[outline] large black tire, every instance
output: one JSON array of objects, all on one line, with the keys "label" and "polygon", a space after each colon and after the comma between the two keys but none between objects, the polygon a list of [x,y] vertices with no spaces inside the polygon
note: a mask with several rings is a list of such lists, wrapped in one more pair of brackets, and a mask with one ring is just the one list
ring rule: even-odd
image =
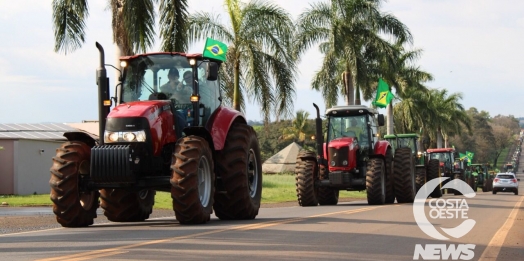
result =
[{"label": "large black tire", "polygon": [[[334,188],[326,187],[319,187],[317,197],[318,195],[318,203],[321,205],[336,205],[338,204],[339,196],[339,190]],[[323,165],[319,165],[320,180],[328,179],[329,172],[327,168]]]},{"label": "large black tire", "polygon": [[393,155],[391,149],[388,149],[385,156],[385,167],[386,191],[385,202],[386,204],[390,204],[394,203],[395,199],[394,189],[393,164]]},{"label": "large black tire", "polygon": [[482,186],[482,192],[487,192],[489,191],[489,187],[488,182],[489,182],[489,178],[485,178],[483,183]]},{"label": "large black tire", "polygon": [[50,169],[51,176],[49,182],[51,189],[50,198],[53,203],[53,212],[55,213],[57,221],[64,227],[83,227],[91,225],[97,216],[96,211],[99,205],[98,199],[99,195],[98,190],[90,191],[80,191],[79,184],[80,175],[89,175],[91,148],[83,142],[75,141],[63,143],[61,147],[56,150],[56,156],[52,158],[53,164]]},{"label": "large black tire", "polygon": [[415,178],[416,192],[418,193],[420,189],[424,186],[427,180],[426,179],[426,168],[423,166],[419,166],[415,168]]},{"label": "large black tire", "polygon": [[217,154],[217,174],[221,177],[226,193],[215,193],[215,202],[214,207],[216,216],[221,219],[228,220],[254,219],[258,214],[260,206],[262,189],[262,172],[259,143],[255,132],[252,127],[245,124],[233,124],[230,129],[227,135],[223,150]]},{"label": "large black tire", "polygon": [[[439,160],[435,159],[431,159],[428,163],[426,171],[427,175],[427,181],[429,181],[436,178],[439,178],[439,164],[440,164]],[[433,191],[430,193],[430,197],[434,198],[438,198],[442,197],[441,183],[439,185],[435,187]]]},{"label": "large black tire", "polygon": [[297,197],[299,205],[304,207],[307,206],[318,206],[318,188],[315,184],[315,181],[318,180],[318,172],[319,174],[318,166],[316,160],[316,156],[314,152],[302,150],[297,156],[295,171],[296,189]]},{"label": "large black tire", "polygon": [[414,163],[411,148],[404,147],[396,149],[394,159],[394,177],[395,195],[398,203],[413,203],[416,193],[415,179],[414,168]]},{"label": "large black tire", "polygon": [[176,144],[172,159],[171,194],[174,212],[177,220],[182,224],[197,224],[204,223],[210,220],[210,216],[213,211],[213,200],[215,177],[213,170],[213,158],[207,141],[201,137],[195,136],[187,136],[178,140]]},{"label": "large black tire", "polygon": [[[455,180],[461,180],[465,182],[466,182],[465,179],[464,171],[462,170],[460,174],[454,174],[454,177],[452,181],[450,182],[453,182]],[[459,191],[454,189],[452,189],[453,194],[456,195],[461,195],[463,194]]]},{"label": "large black tire", "polygon": [[367,200],[369,205],[384,205],[386,197],[386,193],[385,164],[383,159],[377,158],[371,158],[368,162],[366,177],[366,184]]},{"label": "large black tire", "polygon": [[153,208],[156,191],[154,190],[129,191],[124,189],[101,189],[100,192],[101,206],[104,210],[104,214],[108,220],[115,222],[136,222],[143,221],[149,218]]}]

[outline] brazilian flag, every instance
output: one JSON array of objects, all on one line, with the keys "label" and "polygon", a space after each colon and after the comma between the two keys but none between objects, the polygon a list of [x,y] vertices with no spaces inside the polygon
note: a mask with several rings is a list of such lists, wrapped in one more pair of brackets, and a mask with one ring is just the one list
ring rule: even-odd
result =
[{"label": "brazilian flag", "polygon": [[472,160],[474,156],[474,153],[472,152],[466,151],[466,154],[469,159]]},{"label": "brazilian flag", "polygon": [[203,57],[207,58],[218,59],[216,60],[226,61],[227,45],[223,43],[210,38],[207,38],[204,49],[203,53]]},{"label": "brazilian flag", "polygon": [[391,101],[394,97],[394,96],[390,91],[389,87],[386,82],[384,82],[380,77],[378,84],[376,97],[372,104],[378,107],[382,108],[386,108],[387,106]]}]

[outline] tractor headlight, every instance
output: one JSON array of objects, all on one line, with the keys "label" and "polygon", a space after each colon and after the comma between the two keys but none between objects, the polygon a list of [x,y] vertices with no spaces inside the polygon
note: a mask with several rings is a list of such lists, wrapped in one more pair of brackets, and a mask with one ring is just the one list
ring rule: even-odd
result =
[{"label": "tractor headlight", "polygon": [[139,130],[141,131],[125,131],[119,132],[105,131],[104,134],[104,142],[106,143],[127,142],[145,142],[146,140],[146,134],[144,130]]}]

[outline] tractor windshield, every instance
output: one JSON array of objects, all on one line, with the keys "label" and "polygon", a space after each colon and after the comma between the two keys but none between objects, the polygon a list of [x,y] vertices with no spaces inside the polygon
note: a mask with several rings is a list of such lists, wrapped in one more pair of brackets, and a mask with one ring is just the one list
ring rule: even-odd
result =
[{"label": "tractor windshield", "polygon": [[435,153],[435,152],[429,154],[429,159],[436,159],[443,163],[446,169],[451,170],[453,165],[454,160],[453,156],[451,152],[445,152]]},{"label": "tractor windshield", "polygon": [[367,124],[366,115],[359,115],[356,116],[331,117],[328,124],[328,141],[342,137],[355,137],[358,139],[360,146],[369,146],[369,139],[367,131]]},{"label": "tractor windshield", "polygon": [[416,139],[414,138],[398,138],[397,143],[397,148],[399,148],[406,147],[411,148],[413,154],[417,155]]},{"label": "tractor windshield", "polygon": [[199,84],[201,103],[212,111],[220,105],[218,81],[206,81],[206,75],[207,61],[197,60],[196,72],[193,74],[193,70],[186,56],[166,54],[154,54],[152,55],[142,56],[129,60],[125,70],[121,95],[121,103],[133,101],[154,100],[158,100],[169,99],[174,100],[176,104],[191,104],[190,97],[193,92],[193,84],[196,80]]}]

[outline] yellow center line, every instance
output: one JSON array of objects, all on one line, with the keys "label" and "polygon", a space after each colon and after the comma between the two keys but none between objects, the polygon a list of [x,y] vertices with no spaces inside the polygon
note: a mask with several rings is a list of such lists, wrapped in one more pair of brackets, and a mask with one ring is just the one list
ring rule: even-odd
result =
[{"label": "yellow center line", "polygon": [[479,261],[493,260],[497,260],[498,255],[504,242],[507,235],[513,225],[520,207],[520,206],[524,199],[524,196],[521,196],[521,198],[517,204],[514,207],[512,211],[507,219],[503,225],[497,232],[493,237],[479,259]]},{"label": "yellow center line", "polygon": [[37,261],[49,261],[62,260],[75,261],[84,260],[124,253],[122,250],[139,247],[156,244],[196,237],[229,231],[242,230],[240,231],[258,229],[273,226],[289,223],[301,221],[308,219],[339,214],[353,214],[372,210],[385,206],[377,206],[375,207],[370,207],[353,210],[348,210],[321,214],[300,218],[292,218],[276,221],[270,221],[261,223],[244,225],[228,228],[215,230],[193,234],[157,240],[150,241],[117,247],[92,251],[70,255],[44,259],[40,259]]}]

